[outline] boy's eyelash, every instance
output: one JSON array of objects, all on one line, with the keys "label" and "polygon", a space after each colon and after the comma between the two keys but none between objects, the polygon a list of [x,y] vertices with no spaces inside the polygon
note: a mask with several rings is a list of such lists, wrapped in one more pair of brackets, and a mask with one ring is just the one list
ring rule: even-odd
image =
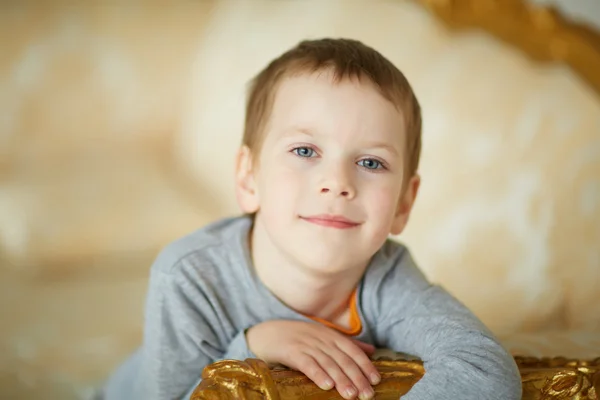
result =
[{"label": "boy's eyelash", "polygon": [[302,145],[298,146],[295,146],[290,149],[289,152],[294,153],[297,157],[306,158],[314,158],[312,157],[304,157],[297,154],[295,153],[300,149],[308,149],[312,151],[318,155],[318,153],[316,149],[312,146],[308,145]]},{"label": "boy's eyelash", "polygon": [[[389,169],[387,165],[383,160],[373,157],[367,157],[359,160],[355,163],[361,168],[370,172],[378,173]],[[309,145],[296,145],[289,150],[289,152],[295,154],[297,157],[310,159],[315,157],[304,157],[295,153],[300,149],[309,149],[318,155],[318,151],[313,146]],[[372,160],[378,162],[382,168],[371,169],[373,168],[368,168],[358,165],[358,163],[366,160]]]},{"label": "boy's eyelash", "polygon": [[367,160],[371,160],[375,161],[380,164],[381,168],[378,168],[374,169],[361,166],[361,168],[362,168],[369,171],[370,172],[375,172],[375,173],[384,171],[389,169],[386,163],[382,160],[377,158],[371,157],[366,157],[368,158],[363,158],[357,161],[357,163],[363,161]]}]

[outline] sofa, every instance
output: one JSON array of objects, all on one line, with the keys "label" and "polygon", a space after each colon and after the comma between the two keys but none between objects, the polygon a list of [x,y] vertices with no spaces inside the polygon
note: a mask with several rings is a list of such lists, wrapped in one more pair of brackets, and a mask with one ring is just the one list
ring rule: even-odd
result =
[{"label": "sofa", "polygon": [[[0,31],[13,38],[1,61],[7,111],[0,128],[0,321],[0,398],[86,398],[141,341],[148,268],[159,250],[172,240],[213,220],[239,212],[233,192],[233,161],[243,122],[244,90],[249,79],[275,55],[306,37],[350,36],[376,47],[404,71],[414,88],[424,111],[422,186],[408,229],[398,239],[407,244],[429,280],[443,285],[482,319],[517,359],[538,394],[556,375],[559,388],[588,387],[578,398],[592,397],[600,348],[600,165],[598,133],[600,129],[600,49],[597,28],[576,24],[559,11],[522,2],[428,1],[209,2],[175,2],[169,9],[150,4],[73,5],[54,3],[42,7],[27,3],[0,6]],[[236,368],[276,380],[291,372],[266,371],[262,365],[238,361]],[[387,369],[395,360],[380,360]]]}]

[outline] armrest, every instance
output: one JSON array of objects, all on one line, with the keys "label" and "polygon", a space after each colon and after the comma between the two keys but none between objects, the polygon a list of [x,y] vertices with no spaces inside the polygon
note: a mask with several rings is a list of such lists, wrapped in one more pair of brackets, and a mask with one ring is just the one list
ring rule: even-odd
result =
[{"label": "armrest", "polygon": [[[282,367],[269,367],[265,362],[255,359],[247,359],[246,361],[224,360],[211,364],[204,369],[201,382],[192,394],[190,400],[232,400],[239,399],[256,400],[260,399],[277,400],[311,399],[316,400],[343,399],[335,390],[323,391],[302,373]],[[593,360],[578,360],[562,358],[538,358],[514,356],[521,373],[523,385],[523,400],[560,399],[598,399],[600,395],[600,357]],[[381,382],[374,387],[377,399],[397,399],[408,392],[412,387],[425,373],[422,362],[417,360],[392,359],[385,356],[374,361],[374,365],[380,373],[382,378]]]}]

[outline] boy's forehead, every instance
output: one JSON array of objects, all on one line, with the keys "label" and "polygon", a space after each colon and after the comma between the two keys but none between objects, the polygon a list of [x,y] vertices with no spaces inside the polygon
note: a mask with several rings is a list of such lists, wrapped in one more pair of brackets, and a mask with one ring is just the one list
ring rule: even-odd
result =
[{"label": "boy's forehead", "polygon": [[343,77],[339,78],[331,69],[324,69],[323,70],[298,72],[288,74],[283,77],[275,89],[275,100],[282,93],[287,93],[291,91],[302,91],[306,94],[316,93],[316,92],[343,86],[349,86],[366,91],[376,91],[375,87],[369,80],[356,77]]},{"label": "boy's forehead", "polygon": [[288,130],[295,128],[301,131],[314,131],[319,126],[336,125],[332,128],[342,128],[369,131],[371,135],[380,136],[386,133],[393,133],[394,137],[403,137],[405,129],[404,117],[397,107],[381,95],[374,84],[365,79],[346,78],[338,80],[331,71],[319,71],[315,73],[296,74],[283,78],[277,87],[274,96],[269,118],[271,127],[274,123],[277,128]]}]

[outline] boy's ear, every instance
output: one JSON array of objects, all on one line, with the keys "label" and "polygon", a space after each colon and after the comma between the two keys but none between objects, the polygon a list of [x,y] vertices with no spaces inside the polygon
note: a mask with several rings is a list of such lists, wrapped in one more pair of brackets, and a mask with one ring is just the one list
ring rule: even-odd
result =
[{"label": "boy's ear", "polygon": [[235,183],[236,197],[239,205],[243,212],[249,214],[257,212],[259,207],[259,200],[257,187],[254,174],[252,154],[250,150],[247,146],[242,146],[237,154],[236,161]]},{"label": "boy's ear", "polygon": [[409,181],[405,190],[398,204],[398,207],[392,225],[391,234],[398,235],[403,231],[406,226],[420,186],[420,177],[416,173]]}]

